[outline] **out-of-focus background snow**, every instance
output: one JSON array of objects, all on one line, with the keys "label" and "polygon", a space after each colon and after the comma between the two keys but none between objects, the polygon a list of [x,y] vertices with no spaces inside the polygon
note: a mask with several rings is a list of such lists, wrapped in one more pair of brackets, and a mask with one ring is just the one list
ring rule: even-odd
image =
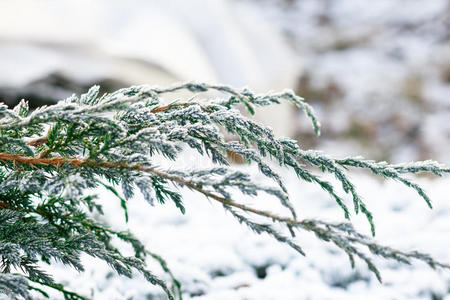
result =
[{"label": "out-of-focus background snow", "polygon": [[[75,93],[81,93],[94,84],[100,84],[104,92],[135,84],[166,85],[181,81],[200,81],[224,83],[261,92],[290,88],[306,98],[315,108],[323,125],[321,138],[314,137],[307,121],[292,107],[283,105],[259,112],[259,120],[271,125],[277,133],[297,138],[301,147],[321,149],[332,155],[340,156],[361,154],[368,158],[398,162],[422,159],[433,159],[450,164],[450,0],[382,0],[369,2],[353,0],[246,0],[100,1],[2,0],[0,4],[0,100],[12,106],[22,98],[29,99],[34,107],[51,103]],[[308,235],[299,237],[308,257],[301,257],[264,236],[257,236],[238,224],[218,206],[186,190],[185,197],[187,212],[184,216],[172,207],[148,207],[140,198],[130,202],[130,224],[123,224],[121,211],[112,195],[102,192],[108,214],[104,221],[130,229],[143,239],[150,248],[166,257],[175,274],[182,282],[185,299],[450,299],[450,272],[434,272],[421,263],[408,267],[380,261],[384,283],[380,285],[362,264],[352,271],[344,254]],[[450,262],[450,178],[420,178],[435,202],[431,212],[415,194],[392,182],[383,183],[363,174],[354,174],[355,182],[375,216],[378,240],[403,249],[415,249],[431,253],[440,260]],[[128,280],[111,273],[105,265],[87,257],[88,271],[79,275],[58,267],[52,270],[72,288],[95,299],[163,299],[160,290],[139,278]],[[293,174],[284,175],[301,216],[341,220],[341,213],[335,203],[314,186],[299,183]],[[357,228],[367,233],[368,227],[363,218],[354,217]],[[273,209],[269,199],[257,198],[253,204]],[[184,161],[196,163],[188,154]],[[156,273],[162,274],[158,267],[152,265]]]}]

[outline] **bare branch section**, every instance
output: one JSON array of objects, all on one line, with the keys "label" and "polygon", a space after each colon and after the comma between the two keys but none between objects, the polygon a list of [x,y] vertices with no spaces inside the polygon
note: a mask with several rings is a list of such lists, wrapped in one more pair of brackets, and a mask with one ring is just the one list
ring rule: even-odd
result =
[{"label": "bare branch section", "polygon": [[[138,189],[150,204],[171,202],[184,214],[183,196],[172,186],[185,187],[219,203],[238,221],[244,224],[257,234],[266,234],[292,248],[302,255],[306,252],[295,238],[295,231],[309,231],[322,240],[332,243],[347,253],[353,265],[355,257],[363,261],[381,282],[380,273],[368,253],[408,264],[414,259],[423,261],[432,267],[449,268],[447,264],[438,262],[426,254],[396,250],[376,243],[370,237],[360,234],[348,223],[329,223],[318,220],[299,219],[281,177],[270,165],[270,160],[293,171],[300,180],[320,186],[341,209],[345,218],[350,219],[351,212],[346,199],[339,196],[337,189],[342,189],[352,200],[353,212],[365,214],[374,235],[375,229],[372,214],[348,176],[349,168],[361,168],[381,177],[393,179],[415,190],[431,209],[431,201],[423,189],[405,175],[426,172],[440,176],[449,173],[450,169],[432,161],[417,162],[393,165],[385,162],[376,162],[358,157],[337,159],[316,151],[301,149],[295,140],[275,137],[271,129],[242,115],[237,108],[242,105],[252,114],[257,106],[264,106],[287,101],[301,108],[310,119],[315,133],[319,134],[319,124],[311,107],[300,97],[289,91],[257,95],[247,89],[237,90],[227,86],[192,83],[186,83],[167,88],[136,86],[99,96],[99,87],[93,87],[85,95],[71,97],[51,106],[43,107],[31,112],[24,101],[12,110],[0,105],[0,256],[2,263],[0,289],[28,298],[30,289],[45,295],[45,288],[56,289],[71,299],[86,299],[82,296],[67,290],[37,266],[39,260],[50,261],[57,260],[78,270],[84,270],[78,255],[85,253],[105,261],[120,274],[131,277],[133,270],[142,273],[148,281],[161,287],[170,299],[181,298],[183,290],[163,259],[149,250],[129,232],[119,232],[95,220],[92,213],[103,214],[102,206],[96,202],[96,195],[88,195],[87,191],[100,186],[110,190],[118,199],[128,222],[127,203]],[[175,161],[182,150],[190,147],[212,163],[213,167],[180,169],[175,162],[170,169],[164,170],[153,163],[154,154],[158,154],[169,160]],[[226,156],[227,151],[234,152],[250,163],[256,165],[261,173],[273,181],[273,186],[265,186],[254,181],[251,176],[230,166]],[[288,214],[280,215],[245,204],[236,192],[246,196],[257,196],[264,193],[277,198]],[[170,286],[146,269],[146,259],[156,259],[172,280]],[[197,101],[191,97],[168,104],[164,98],[166,94],[180,91],[195,93]],[[131,245],[135,251],[134,257],[124,257],[112,241],[117,238]],[[341,184],[334,186],[320,176],[319,172],[332,173]],[[235,137],[233,143],[224,139],[224,132]],[[15,274],[12,270],[21,270],[25,275]]]}]

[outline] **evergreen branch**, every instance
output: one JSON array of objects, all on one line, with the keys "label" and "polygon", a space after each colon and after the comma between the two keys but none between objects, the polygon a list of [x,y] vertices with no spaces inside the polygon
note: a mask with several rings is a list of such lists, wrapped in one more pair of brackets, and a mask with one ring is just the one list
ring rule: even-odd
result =
[{"label": "evergreen branch", "polygon": [[24,277],[20,275],[8,274],[4,274],[0,273],[0,294],[3,293],[10,297],[10,299],[18,299],[19,296],[27,300],[31,300],[32,299],[28,289],[28,282]]},{"label": "evergreen branch", "polygon": [[[43,281],[38,278],[34,278],[26,277],[29,281],[36,283],[37,283],[43,286],[48,287],[59,292],[63,294],[65,300],[89,300],[89,298],[83,296],[78,294],[78,293],[65,289],[63,285],[62,284],[52,283],[47,282]],[[44,297],[46,293],[39,289],[35,287],[32,287],[32,289],[37,290],[42,293],[43,293]],[[47,294],[46,298],[48,298]]]},{"label": "evergreen branch", "polygon": [[182,293],[181,284],[179,280],[177,280],[168,266],[167,262],[159,255],[150,251],[146,251],[147,253],[148,254],[158,262],[162,268],[170,277],[174,286],[174,289],[176,289],[176,294],[179,300],[183,300]]},{"label": "evergreen branch", "polygon": [[220,202],[238,208],[276,220],[290,223],[294,219],[286,218],[279,218],[269,212],[257,210],[238,203],[230,202],[224,198],[203,190],[193,183],[186,180],[180,177],[170,175],[158,170],[154,167],[143,167],[139,165],[130,165],[126,163],[116,162],[100,162],[59,157],[51,158],[27,157],[16,155],[11,155],[3,153],[0,153],[0,161],[7,161],[18,162],[31,165],[32,166],[40,164],[43,165],[50,165],[58,167],[64,164],[70,164],[77,167],[83,166],[92,167],[99,167],[116,168],[134,170],[151,173],[159,177],[164,178],[182,185],[186,186]]},{"label": "evergreen branch", "polygon": [[[320,239],[331,242],[347,253],[353,266],[355,257],[360,258],[381,281],[380,275],[370,256],[361,250],[367,248],[371,254],[408,264],[414,259],[423,261],[432,267],[449,268],[447,264],[439,263],[429,256],[418,252],[405,252],[381,245],[354,230],[350,223],[329,223],[316,220],[299,220],[281,177],[265,159],[270,158],[294,171],[300,180],[317,184],[336,201],[347,219],[351,216],[345,199],[341,197],[332,184],[314,173],[316,169],[333,175],[339,181],[343,191],[352,198],[355,213],[363,212],[370,223],[373,236],[375,231],[372,215],[347,173],[350,167],[366,169],[379,176],[396,180],[413,189],[431,206],[431,202],[424,190],[404,175],[425,172],[440,176],[450,173],[450,169],[433,161],[399,164],[369,161],[359,157],[336,159],[316,151],[301,149],[295,140],[276,137],[272,130],[242,115],[236,106],[241,104],[253,115],[256,107],[279,103],[283,100],[293,103],[303,110],[312,122],[315,132],[319,135],[319,124],[310,106],[291,91],[258,95],[246,89],[237,90],[227,86],[198,83],[185,83],[166,88],[146,86],[136,86],[99,96],[99,86],[92,87],[85,95],[70,97],[53,105],[30,111],[26,102],[22,101],[12,110],[0,105],[0,222],[0,252],[2,276],[9,276],[12,269],[20,269],[32,280],[45,283],[48,288],[57,287],[67,297],[76,297],[54,282],[52,277],[37,267],[39,257],[50,264],[53,258],[79,270],[84,269],[79,260],[79,253],[83,252],[105,261],[120,274],[131,277],[133,270],[142,273],[147,280],[161,287],[170,299],[175,299],[169,287],[145,268],[145,258],[149,255],[158,261],[165,272],[171,277],[175,293],[181,298],[180,285],[161,257],[145,249],[144,245],[128,231],[117,231],[91,217],[93,212],[104,213],[93,195],[85,196],[87,190],[103,186],[118,198],[128,221],[127,201],[133,197],[136,187],[150,204],[172,201],[184,214],[185,210],[180,193],[171,189],[170,185],[185,187],[216,201],[237,220],[258,234],[266,234],[304,255],[304,251],[295,239],[295,230],[311,231]],[[219,166],[203,169],[161,169],[152,163],[154,154],[160,154],[166,159],[175,161],[184,147],[189,147]],[[274,196],[290,212],[291,218],[253,207],[234,200],[236,190],[247,196],[256,196],[261,192]],[[276,183],[276,187],[269,187],[258,184],[246,173],[234,169],[225,157],[228,150],[257,165],[259,172]],[[14,296],[28,297],[27,289],[34,289],[45,296],[45,290],[24,284],[23,277],[0,277],[0,289]],[[124,257],[113,243],[114,237],[132,246],[135,252],[134,257]],[[196,93],[194,97],[169,103],[165,102],[164,95],[180,91]],[[212,100],[197,99],[209,91],[222,97]],[[225,134],[234,136],[235,142],[226,141]]]},{"label": "evergreen branch", "polygon": [[[381,276],[378,270],[370,258],[369,258],[355,246],[366,246],[373,254],[381,256],[385,258],[393,259],[403,263],[410,263],[410,258],[421,260],[433,267],[450,268],[450,265],[441,263],[434,260],[428,255],[418,252],[404,252],[377,244],[354,230],[350,223],[333,224],[314,220],[304,220],[300,221],[290,218],[277,215],[270,212],[253,208],[230,199],[205,190],[199,184],[157,169],[156,167],[142,167],[138,165],[131,166],[124,163],[81,161],[70,159],[66,159],[66,163],[71,163],[76,166],[103,167],[122,168],[150,173],[178,184],[185,186],[202,194],[209,198],[219,202],[238,219],[239,222],[247,224],[251,229],[258,233],[265,232],[272,236],[279,241],[286,243],[300,253],[304,254],[303,250],[293,241],[281,235],[269,225],[256,223],[249,220],[231,209],[233,207],[246,212],[261,216],[285,225],[289,228],[298,228],[313,232],[320,238],[326,241],[330,241],[350,255],[355,255],[362,259],[367,265],[371,271],[375,273],[376,277],[381,281]],[[45,164],[53,163],[58,166],[58,164],[48,159],[44,159]]]},{"label": "evergreen branch", "polygon": [[243,103],[251,114],[254,114],[254,109],[252,105],[263,106],[280,103],[279,99],[285,99],[301,108],[310,119],[313,125],[314,131],[318,136],[320,133],[320,124],[315,116],[313,108],[303,100],[304,99],[296,95],[290,90],[279,93],[257,95],[247,89],[244,89],[240,92],[226,85],[214,85],[203,83],[184,83],[186,84],[175,85],[171,87],[163,89],[158,88],[154,91],[158,94],[170,93],[186,89],[192,92],[204,92],[212,90],[232,95],[228,100],[220,102],[220,104],[229,107],[236,103]]},{"label": "evergreen branch", "polygon": [[320,239],[332,242],[351,256],[355,255],[362,259],[367,265],[371,271],[375,273],[377,278],[381,283],[381,276],[378,270],[370,259],[355,246],[365,246],[374,254],[387,259],[392,259],[404,263],[410,264],[410,259],[412,258],[423,261],[433,268],[439,267],[441,268],[450,269],[450,264],[444,264],[436,261],[426,254],[417,251],[409,252],[405,252],[397,250],[377,244],[369,238],[356,232],[353,228],[350,223],[342,223],[336,224],[313,220],[305,220],[299,221],[291,218],[279,216],[267,211],[255,209],[230,199],[225,198],[204,190],[193,183],[182,178],[176,177],[155,169],[147,169],[142,171],[150,171],[161,177],[165,178],[199,192],[209,198],[219,202],[239,220],[239,222],[247,224],[253,230],[258,233],[265,232],[272,236],[279,241],[286,243],[300,253],[304,254],[303,250],[293,241],[278,234],[270,225],[264,224],[260,224],[253,222],[230,209],[230,206],[246,212],[258,215],[283,224],[291,228],[298,228],[314,232]]}]

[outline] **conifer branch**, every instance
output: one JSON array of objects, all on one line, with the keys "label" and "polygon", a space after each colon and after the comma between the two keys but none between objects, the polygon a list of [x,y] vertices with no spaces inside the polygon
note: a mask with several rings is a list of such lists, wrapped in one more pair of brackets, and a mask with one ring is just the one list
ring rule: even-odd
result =
[{"label": "conifer branch", "polygon": [[[348,223],[333,223],[299,218],[281,177],[270,165],[271,160],[294,171],[300,180],[317,184],[342,208],[345,218],[350,219],[350,209],[332,184],[318,176],[316,170],[333,174],[339,182],[342,190],[352,198],[354,213],[365,213],[374,235],[375,229],[372,214],[348,175],[349,168],[362,168],[384,178],[391,178],[413,189],[431,206],[431,202],[424,190],[404,175],[425,172],[440,176],[450,173],[450,169],[433,161],[428,161],[396,165],[353,157],[337,159],[316,151],[301,149],[295,140],[276,137],[270,129],[241,114],[236,106],[242,105],[253,115],[257,106],[276,104],[283,100],[293,103],[303,110],[310,119],[317,135],[320,126],[311,107],[301,98],[290,91],[257,95],[246,89],[237,90],[227,86],[190,83],[164,88],[145,86],[136,86],[99,96],[99,87],[94,87],[80,97],[72,96],[53,105],[29,111],[27,103],[23,101],[12,110],[0,105],[0,222],[0,247],[2,269],[0,275],[0,289],[8,294],[29,297],[29,289],[45,295],[45,291],[29,285],[26,280],[42,283],[49,288],[57,288],[69,298],[70,294],[54,282],[53,278],[37,266],[39,259],[49,262],[53,259],[79,270],[84,270],[78,255],[85,253],[105,261],[121,275],[131,277],[134,270],[142,273],[149,282],[160,286],[170,299],[182,296],[181,287],[163,259],[149,250],[131,233],[118,231],[95,220],[93,213],[103,214],[102,206],[97,203],[95,195],[87,195],[88,190],[104,186],[118,198],[128,221],[127,201],[133,197],[137,188],[149,204],[171,202],[184,214],[183,196],[173,186],[185,187],[219,203],[239,222],[244,224],[258,234],[267,234],[279,242],[284,243],[303,255],[308,252],[301,248],[295,237],[295,231],[307,231],[313,233],[320,239],[332,243],[347,253],[353,266],[355,257],[363,261],[381,282],[380,273],[365,249],[374,255],[408,264],[414,259],[423,261],[432,267],[449,268],[448,264],[440,263],[424,253],[402,251],[386,247],[359,233]],[[153,162],[153,155],[160,154],[166,159],[175,161],[183,149],[190,148],[214,163],[213,167],[201,169],[162,169]],[[249,174],[233,169],[226,157],[226,151],[232,151],[257,166],[259,171],[274,182],[275,186],[267,186],[256,183]],[[244,196],[255,196],[265,193],[276,198],[291,215],[278,214],[245,204],[244,199],[236,194],[237,190]],[[166,283],[146,269],[146,258],[155,258],[172,280],[174,294]],[[194,92],[196,99],[180,100],[167,104],[164,98],[166,94],[181,91]],[[112,240],[116,237],[134,248],[134,257],[124,257]],[[211,100],[201,99],[208,91],[220,96]],[[235,136],[236,141],[229,142],[224,139],[224,132]],[[23,274],[12,275],[12,270],[20,270]]]}]

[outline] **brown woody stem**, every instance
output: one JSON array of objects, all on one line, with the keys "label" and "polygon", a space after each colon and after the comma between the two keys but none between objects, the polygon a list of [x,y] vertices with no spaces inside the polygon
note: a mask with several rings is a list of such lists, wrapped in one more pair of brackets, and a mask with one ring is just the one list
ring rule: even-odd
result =
[{"label": "brown woody stem", "polygon": [[146,167],[119,162],[113,162],[109,161],[99,162],[91,160],[73,158],[61,157],[44,158],[40,157],[29,157],[20,155],[4,153],[0,153],[0,161],[9,161],[15,163],[20,163],[27,164],[32,166],[37,165],[51,165],[56,167],[66,163],[78,167],[84,166],[93,167],[120,168],[139,171],[153,174],[160,177],[187,187],[197,191],[209,198],[213,199],[225,205],[233,207],[280,222],[291,225],[303,225],[302,221],[295,220],[291,218],[279,216],[271,213],[269,211],[259,210],[223,197],[203,189],[199,187],[194,183],[177,176],[174,176],[156,169],[156,167]]}]

